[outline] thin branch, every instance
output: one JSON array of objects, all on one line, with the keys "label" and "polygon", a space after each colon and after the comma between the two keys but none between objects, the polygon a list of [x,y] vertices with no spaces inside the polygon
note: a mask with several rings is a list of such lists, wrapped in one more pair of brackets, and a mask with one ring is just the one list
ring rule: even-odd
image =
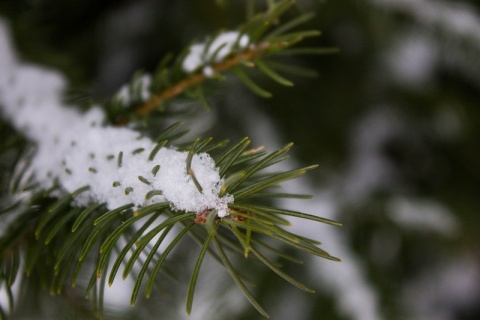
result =
[{"label": "thin branch", "polygon": [[[179,81],[163,91],[153,96],[146,102],[135,110],[138,115],[144,116],[163,104],[164,102],[173,98],[181,94],[187,90],[203,82],[207,77],[201,70],[189,77]],[[271,50],[278,50],[289,45],[289,42],[280,42],[274,43],[266,42],[262,42],[258,44],[250,47],[246,50],[222,62],[211,66],[212,70],[216,73],[226,71],[246,61],[251,61],[264,55]]]}]

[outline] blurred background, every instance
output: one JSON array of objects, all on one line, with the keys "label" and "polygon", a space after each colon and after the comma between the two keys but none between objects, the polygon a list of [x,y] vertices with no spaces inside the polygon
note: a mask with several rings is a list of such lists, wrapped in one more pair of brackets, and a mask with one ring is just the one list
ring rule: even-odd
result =
[{"label": "blurred background", "polygon": [[[308,40],[306,45],[339,48],[337,54],[288,57],[291,63],[303,69],[302,76],[283,73],[296,84],[293,88],[284,88],[260,76],[256,81],[274,94],[272,99],[264,99],[256,96],[233,77],[212,90],[209,100],[214,109],[194,121],[195,130],[220,140],[250,136],[255,144],[271,150],[291,141],[296,142],[288,166],[295,167],[316,163],[320,166],[303,179],[286,184],[287,190],[315,195],[312,201],[288,200],[278,205],[334,219],[344,224],[339,228],[294,220],[292,229],[322,242],[322,248],[343,260],[339,263],[301,255],[304,265],[284,264],[285,270],[317,291],[314,295],[301,292],[265,269],[246,269],[256,283],[255,295],[274,319],[312,320],[317,319],[367,320],[384,319],[480,320],[480,8],[474,0],[354,0],[332,1],[298,0],[298,12],[317,12],[307,27],[322,30],[322,37]],[[10,26],[21,59],[61,70],[72,84],[67,99],[79,102],[90,98],[101,99],[112,94],[138,70],[152,72],[165,54],[179,52],[194,40],[201,40],[220,29],[231,29],[246,20],[246,1],[144,0],[0,0],[0,14]],[[203,267],[191,319],[261,319],[260,315],[248,304],[224,271],[212,262]],[[128,281],[109,291],[106,319],[183,319],[188,274],[173,285],[161,286],[149,300],[142,300],[134,308],[129,305]],[[86,319],[72,290],[61,297],[32,298],[34,293],[19,296],[19,309],[11,319]],[[195,262],[180,256],[192,267]],[[258,9],[264,6],[264,1],[257,1]]]}]

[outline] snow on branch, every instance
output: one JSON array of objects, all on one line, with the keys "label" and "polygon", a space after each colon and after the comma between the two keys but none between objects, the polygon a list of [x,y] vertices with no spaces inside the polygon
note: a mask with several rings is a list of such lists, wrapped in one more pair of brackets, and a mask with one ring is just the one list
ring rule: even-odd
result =
[{"label": "snow on branch", "polygon": [[31,167],[35,180],[43,188],[50,188],[56,179],[64,192],[70,193],[86,185],[90,186],[89,191],[81,194],[75,200],[77,205],[82,206],[92,202],[105,203],[110,210],[132,202],[137,207],[161,201],[169,201],[173,209],[198,213],[207,209],[215,209],[220,217],[227,216],[227,204],[233,202],[233,195],[218,196],[223,182],[212,158],[204,153],[194,155],[191,161],[191,172],[187,172],[187,160],[188,152],[182,152],[167,148],[158,149],[153,141],[128,128],[103,126],[104,118],[103,110],[96,106],[84,115],[62,103],[62,93],[65,88],[65,79],[56,72],[17,61],[16,57],[9,41],[6,27],[0,23],[0,95],[1,115],[7,119],[28,138],[36,144],[36,153],[32,160]]},{"label": "snow on branch", "polygon": [[246,35],[242,35],[236,31],[229,31],[217,35],[210,43],[209,41],[192,45],[189,49],[189,53],[183,61],[182,66],[185,72],[190,73],[203,66],[203,73],[207,76],[213,76],[213,69],[208,65],[213,62],[219,62],[232,52],[235,47],[244,48],[249,44],[249,37]]}]

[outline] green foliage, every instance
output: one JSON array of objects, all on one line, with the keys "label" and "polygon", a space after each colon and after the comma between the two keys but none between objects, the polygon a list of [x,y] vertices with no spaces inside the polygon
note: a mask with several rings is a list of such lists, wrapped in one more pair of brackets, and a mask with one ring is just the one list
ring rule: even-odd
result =
[{"label": "green foliage", "polygon": [[[145,283],[145,296],[150,297],[157,277],[168,257],[181,242],[185,235],[189,235],[199,243],[200,251],[189,282],[186,303],[187,313],[191,313],[196,284],[207,252],[225,268],[248,300],[264,317],[269,316],[255,299],[242,276],[236,271],[229,256],[237,255],[256,260],[296,287],[307,292],[314,291],[284,272],[270,255],[296,262],[300,262],[264,240],[269,238],[298,250],[330,260],[340,261],[318,247],[318,242],[287,231],[290,222],[284,217],[293,217],[335,225],[339,223],[308,214],[272,207],[261,203],[271,203],[271,199],[287,197],[310,198],[304,195],[276,193],[270,191],[285,181],[298,178],[317,166],[311,166],[284,172],[265,171],[286,158],[292,143],[270,153],[256,149],[248,149],[251,141],[246,137],[225,148],[226,142],[213,142],[212,138],[185,143],[175,142],[188,131],[180,131],[181,121],[163,130],[155,139],[157,145],[151,150],[137,150],[133,152],[147,151],[148,159],[153,160],[160,148],[168,145],[189,151],[185,169],[201,193],[202,188],[190,167],[194,153],[210,152],[216,161],[221,177],[226,178],[221,193],[234,195],[235,203],[229,205],[229,215],[220,219],[214,210],[206,210],[197,215],[191,212],[178,212],[168,202],[156,203],[133,211],[133,203],[109,211],[102,203],[93,203],[83,209],[74,205],[73,199],[90,187],[86,186],[72,193],[58,198],[54,181],[50,190],[41,190],[30,182],[25,163],[34,154],[27,152],[27,143],[3,123],[1,130],[9,131],[0,144],[1,165],[6,168],[2,172],[2,186],[11,185],[1,193],[1,214],[11,219],[0,240],[0,285],[4,286],[13,309],[12,286],[22,273],[20,266],[23,259],[26,277],[37,278],[54,295],[61,294],[68,282],[73,286],[82,285],[86,297],[92,299],[93,310],[97,317],[102,318],[104,286],[113,284],[119,272],[123,278],[130,276],[135,280],[130,303],[135,304]],[[295,1],[287,0],[270,4],[268,12],[253,16],[249,21],[237,29],[240,33],[249,35],[252,44],[242,50],[237,47],[223,60],[216,63],[212,57],[211,65],[217,76],[207,78],[200,69],[187,74],[180,67],[188,49],[173,59],[166,57],[159,65],[150,88],[151,100],[143,101],[141,92],[145,89],[139,81],[140,74],[135,75],[129,85],[131,99],[126,106],[116,97],[106,101],[105,108],[112,124],[122,124],[146,117],[154,111],[161,116],[166,102],[188,96],[198,99],[202,104],[207,105],[202,87],[207,82],[223,80],[220,74],[231,70],[252,91],[262,97],[271,97],[270,93],[259,86],[245,71],[254,68],[281,85],[292,86],[292,82],[282,76],[278,71],[290,69],[301,74],[302,70],[268,60],[278,54],[317,53],[317,49],[286,50],[305,38],[319,35],[317,31],[291,31],[312,18],[312,14],[304,14],[272,29],[281,15],[291,8]],[[174,235],[163,251],[158,250],[169,235]],[[157,189],[146,194],[148,199],[161,194]],[[29,201],[15,200],[18,194],[26,195]],[[122,152],[117,157],[118,168],[122,166]],[[0,309],[1,316],[6,318],[6,311]],[[153,167],[152,173],[156,174],[160,167]],[[143,177],[139,176],[141,182],[148,183]],[[79,283],[86,277],[86,285]]]},{"label": "green foliage", "polygon": [[[206,109],[211,109],[205,98],[202,87],[213,81],[224,81],[223,73],[231,71],[250,89],[256,94],[265,98],[271,97],[271,93],[261,88],[245,71],[251,69],[256,69],[274,81],[285,86],[293,86],[292,82],[280,75],[275,69],[289,70],[298,74],[303,72],[294,66],[275,63],[270,64],[269,61],[277,55],[287,54],[289,55],[310,53],[331,53],[333,49],[317,48],[306,48],[288,49],[308,37],[316,37],[321,33],[315,30],[299,31],[290,31],[312,19],[314,15],[310,13],[303,14],[284,24],[277,24],[279,17],[292,7],[296,2],[292,0],[285,0],[277,3],[270,3],[268,11],[256,15],[247,22],[236,29],[239,33],[237,41],[226,58],[219,61],[215,59],[222,46],[216,49],[209,59],[208,64],[214,74],[210,76],[205,75],[201,68],[189,73],[182,69],[183,60],[188,55],[190,48],[187,48],[175,58],[168,54],[159,64],[152,76],[152,83],[147,86],[140,80],[143,73],[136,73],[128,85],[128,93],[131,98],[127,101],[116,96],[105,102],[105,108],[112,123],[122,124],[145,116],[153,111],[164,111],[167,103],[173,99],[185,97],[195,98],[203,104]],[[249,35],[249,45],[242,49],[239,44],[242,35]],[[205,52],[207,52],[215,37],[206,42]],[[141,94],[146,91],[152,96],[146,101]]]}]

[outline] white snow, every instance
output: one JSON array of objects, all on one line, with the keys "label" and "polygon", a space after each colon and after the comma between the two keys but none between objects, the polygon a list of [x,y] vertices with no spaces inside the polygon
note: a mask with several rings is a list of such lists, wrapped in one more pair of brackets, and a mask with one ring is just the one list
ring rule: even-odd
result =
[{"label": "white snow", "polygon": [[389,9],[407,13],[423,24],[445,30],[459,38],[469,37],[475,40],[476,44],[480,43],[480,19],[474,7],[464,2],[458,1],[430,0],[371,0],[372,3],[378,6]]},{"label": "white snow", "polygon": [[[185,72],[193,72],[201,67],[206,66],[212,62],[220,62],[234,50],[235,43],[240,48],[244,48],[248,45],[250,40],[247,35],[242,35],[238,32],[234,31],[228,31],[217,35],[210,44],[208,41],[190,46],[188,55],[183,59],[182,67]],[[209,76],[213,75],[210,68],[204,71],[205,75]]]},{"label": "white snow", "polygon": [[[192,161],[191,168],[202,189],[201,193],[196,187],[191,176],[187,174],[186,163],[188,152],[182,152],[167,148],[161,148],[151,162],[147,159],[156,145],[153,141],[128,128],[103,126],[104,116],[103,111],[98,107],[94,107],[87,113],[81,114],[75,109],[65,105],[61,99],[65,84],[65,80],[59,73],[39,67],[16,61],[15,54],[8,39],[8,33],[4,25],[0,24],[0,113],[38,146],[31,164],[31,170],[40,186],[44,188],[50,187],[56,177],[65,193],[70,193],[88,184],[91,189],[75,199],[77,205],[85,205],[93,201],[106,203],[108,208],[113,209],[126,204],[132,203],[137,207],[161,201],[169,201],[173,209],[199,213],[206,209],[215,209],[221,218],[228,214],[227,204],[233,202],[233,196],[218,197],[223,182],[212,158],[207,154],[194,154]],[[146,195],[151,190],[159,190],[163,194],[147,200]],[[148,78],[139,78],[143,86],[148,86]],[[152,169],[160,165],[158,172]],[[126,92],[124,99],[130,99]]]},{"label": "white snow", "polygon": [[146,101],[151,97],[150,89],[152,80],[150,74],[145,74],[139,77],[138,77],[133,80],[133,85],[125,84],[120,88],[115,96],[115,98],[119,100],[126,106],[135,100]]},{"label": "white snow", "polygon": [[460,227],[458,222],[453,213],[441,204],[432,200],[418,199],[414,199],[398,196],[392,198],[387,205],[388,216],[395,222],[403,227],[425,232],[426,231],[436,232],[446,237],[452,237],[458,234]]},{"label": "white snow", "polygon": [[425,90],[425,86],[431,79],[434,73],[438,59],[439,51],[435,42],[429,36],[415,30],[415,32],[408,33],[399,37],[391,47],[387,51],[385,57],[386,68],[392,73],[391,79],[403,85],[414,89]]}]

